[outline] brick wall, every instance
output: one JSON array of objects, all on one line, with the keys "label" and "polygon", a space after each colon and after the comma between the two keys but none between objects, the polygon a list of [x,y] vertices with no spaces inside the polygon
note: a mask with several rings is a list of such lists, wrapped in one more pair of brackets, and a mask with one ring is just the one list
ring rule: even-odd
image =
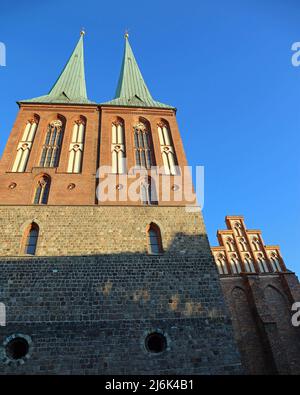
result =
[{"label": "brick wall", "polygon": [[[96,195],[95,191],[96,185],[95,176],[97,168],[98,154],[97,148],[99,144],[99,109],[95,106],[78,106],[74,105],[70,106],[62,105],[58,105],[22,105],[19,112],[2,156],[0,163],[0,174],[1,178],[0,189],[0,204],[17,204],[24,205],[32,203],[38,177],[45,172],[51,177],[51,190],[49,196],[49,204],[94,204]],[[39,167],[42,152],[42,148],[45,142],[48,124],[55,119],[61,114],[66,120],[66,125],[63,138],[59,164],[58,168],[43,168]],[[72,136],[72,131],[74,123],[80,116],[84,116],[87,120],[82,169],[82,173],[74,174],[67,173],[69,154],[69,149]],[[34,114],[38,114],[40,120],[36,132],[26,169],[24,173],[12,173],[11,171],[17,152],[17,146],[22,136],[26,123]],[[76,184],[76,189],[69,192],[67,188],[70,183]],[[16,188],[10,190],[9,185],[15,182]]]},{"label": "brick wall", "polygon": [[[92,105],[80,105],[22,104],[1,159],[0,164],[0,204],[27,205],[32,204],[37,183],[42,174],[47,174],[51,179],[51,183],[48,204],[55,205],[91,205],[95,204],[106,205],[142,205],[140,199],[132,201],[127,193],[119,199],[107,202],[102,196],[97,199],[96,188],[103,179],[96,178],[97,170],[102,167],[111,167],[112,163],[111,141],[112,137],[112,122],[120,116],[124,122],[127,169],[126,174],[117,176],[111,182],[113,189],[119,184],[123,185],[122,194],[133,185],[133,189],[138,191],[137,181],[142,175],[129,170],[136,166],[134,146],[134,127],[142,117],[149,124],[153,142],[153,153],[156,159],[156,166],[153,170],[153,181],[156,185],[157,197],[161,205],[183,206],[187,204],[195,204],[195,196],[193,192],[192,179],[188,171],[184,171],[187,162],[174,110],[107,107]],[[62,142],[59,162],[57,167],[40,167],[40,161],[49,123],[59,117],[63,117],[65,121],[64,136]],[[163,118],[169,125],[178,164],[181,170],[179,175],[171,176],[164,174],[162,157],[158,134],[157,125]],[[17,148],[28,120],[33,118],[36,113],[40,119],[32,146],[25,172],[20,173],[12,172],[13,165],[17,152]],[[81,117],[85,117],[86,123],[82,166],[82,170],[79,174],[67,173],[70,147],[72,139],[73,124]],[[111,168],[105,171],[105,176],[111,175]],[[69,184],[75,184],[75,189],[68,189]],[[180,189],[174,194],[173,187]],[[149,177],[152,171],[147,170]],[[15,183],[15,188],[9,187]]]},{"label": "brick wall", "polygon": [[292,326],[291,320],[293,312],[291,310],[292,304],[300,300],[300,286],[297,278],[294,273],[288,272],[273,274],[244,274],[237,276],[221,276],[221,285],[230,314],[232,319],[235,337],[240,351],[242,363],[248,374],[300,374],[300,329]]}]

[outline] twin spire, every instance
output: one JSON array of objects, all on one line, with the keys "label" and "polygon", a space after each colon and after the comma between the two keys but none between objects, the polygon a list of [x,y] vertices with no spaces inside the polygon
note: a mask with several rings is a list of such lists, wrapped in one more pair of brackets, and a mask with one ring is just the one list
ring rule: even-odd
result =
[{"label": "twin spire", "polygon": [[84,56],[83,43],[84,31],[81,31],[79,40],[74,50],[60,75],[48,94],[43,96],[27,100],[21,102],[44,103],[54,103],[87,104],[93,104],[87,97],[84,66]]},{"label": "twin spire", "polygon": [[[27,100],[23,100],[20,102],[29,103],[44,103],[67,104],[96,104],[89,100],[87,96],[84,66],[84,60],[83,39],[85,32],[82,30],[80,34],[80,38],[71,56],[57,80],[48,94],[43,96]],[[115,98],[108,102],[101,104],[112,106],[147,107],[164,108],[172,108],[174,107],[155,101],[152,97],[143,78],[129,43],[128,34],[126,31],[125,38],[125,47],[123,61]]]}]

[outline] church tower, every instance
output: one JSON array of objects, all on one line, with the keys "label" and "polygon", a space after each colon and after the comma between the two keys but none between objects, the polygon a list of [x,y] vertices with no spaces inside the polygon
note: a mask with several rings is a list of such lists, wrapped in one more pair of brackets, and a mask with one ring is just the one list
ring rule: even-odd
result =
[{"label": "church tower", "polygon": [[[95,204],[95,185],[94,176],[97,163],[97,156],[99,117],[99,107],[87,98],[84,67],[83,40],[84,32],[82,32],[79,40],[72,54],[59,77],[48,94],[36,98],[18,101],[20,109],[2,158],[0,168],[0,175],[2,180],[0,188],[0,204],[25,205],[84,205]],[[89,133],[85,133],[88,125]],[[75,185],[76,191],[72,192]]]},{"label": "church tower", "polygon": [[126,34],[124,56],[115,98],[99,104],[88,99],[86,90],[83,53],[83,31],[78,43],[58,79],[47,95],[18,102],[20,109],[0,162],[0,302],[6,306],[6,325],[0,328],[0,373],[103,374],[210,374],[237,373],[241,371],[240,358],[234,341],[232,327],[224,302],[217,271],[208,241],[202,215],[197,205],[176,118],[176,109],[153,98],[143,78]]}]

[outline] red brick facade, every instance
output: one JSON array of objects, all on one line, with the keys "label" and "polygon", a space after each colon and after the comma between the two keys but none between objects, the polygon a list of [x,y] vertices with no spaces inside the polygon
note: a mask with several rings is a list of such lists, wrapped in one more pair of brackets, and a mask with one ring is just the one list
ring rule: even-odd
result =
[{"label": "red brick facade", "polygon": [[[32,205],[37,178],[43,174],[48,174],[51,178],[51,183],[48,204],[55,205],[89,205],[95,203],[95,179],[97,160],[97,147],[99,143],[99,110],[97,106],[90,105],[86,106],[50,105],[29,105],[22,104],[5,149],[0,165],[0,175],[2,181],[0,187],[0,204]],[[58,167],[39,168],[40,160],[49,122],[57,119],[59,115],[65,117],[65,127]],[[87,119],[84,150],[83,155],[82,172],[78,174],[67,173],[67,164],[73,124],[81,115]],[[26,123],[35,113],[40,117],[25,172],[11,172],[17,152],[17,147],[23,133]],[[73,182],[77,187],[73,190],[68,190],[68,186]],[[9,188],[12,183],[17,184],[14,189]]]},{"label": "red brick facade", "polygon": [[278,246],[265,246],[259,230],[246,230],[243,217],[239,216],[226,216],[227,230],[218,231],[217,235],[220,246],[211,248],[219,271],[222,289],[232,319],[235,336],[240,352],[243,366],[248,374],[300,374],[300,328],[292,326],[292,307],[294,303],[300,301],[300,287],[297,277],[286,268]]},{"label": "red brick facade", "polygon": [[[0,187],[0,204],[28,205],[33,204],[33,198],[37,180],[41,175],[46,174],[51,177],[51,185],[49,195],[48,204],[53,205],[141,205],[142,201],[131,201],[126,194],[131,185],[140,178],[140,174],[130,171],[135,165],[134,150],[134,126],[141,120],[149,123],[151,131],[155,164],[158,169],[155,173],[158,204],[168,206],[182,206],[195,203],[192,184],[188,173],[183,178],[183,173],[187,163],[176,119],[175,109],[157,109],[123,108],[93,105],[80,105],[21,104],[20,110],[5,149],[0,166],[0,174],[2,181]],[[112,122],[118,118],[123,120],[124,126],[126,153],[126,173],[115,177],[115,186],[127,184],[127,188],[123,189],[122,198],[116,193],[116,201],[103,201],[96,196],[96,190],[101,178],[96,180],[97,170],[103,166],[112,166],[111,140],[112,136]],[[63,116],[65,122],[65,126],[61,149],[59,162],[57,167],[40,167],[40,160],[49,122]],[[83,152],[82,169],[80,173],[67,173],[68,165],[69,151],[72,135],[73,125],[81,117],[85,117],[86,121],[85,138]],[[160,143],[156,126],[162,121],[169,125],[169,131],[172,139],[178,165],[181,171],[178,175],[164,175]],[[39,121],[27,164],[24,172],[13,172],[12,168],[17,154],[17,148],[22,136],[27,121],[37,115]],[[184,197],[176,198],[174,190],[178,186],[177,194],[183,195],[183,189],[191,192],[192,199]],[[168,189],[169,200],[162,196],[163,187]]]}]

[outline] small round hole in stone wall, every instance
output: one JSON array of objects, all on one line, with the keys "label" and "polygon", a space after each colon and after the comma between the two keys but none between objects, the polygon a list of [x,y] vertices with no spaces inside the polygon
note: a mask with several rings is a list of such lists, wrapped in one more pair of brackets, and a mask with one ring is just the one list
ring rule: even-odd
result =
[{"label": "small round hole in stone wall", "polygon": [[14,360],[19,360],[23,358],[28,354],[29,350],[29,344],[27,340],[23,338],[19,337],[17,337],[9,341],[5,348],[7,356],[11,359]]},{"label": "small round hole in stone wall", "polygon": [[146,337],[145,342],[146,349],[150,352],[155,353],[160,353],[164,351],[166,349],[167,345],[167,341],[166,337],[162,334],[157,332],[153,332]]},{"label": "small round hole in stone wall", "polygon": [[10,183],[8,188],[11,189],[15,189],[17,185],[15,182],[11,182],[13,183]]}]

